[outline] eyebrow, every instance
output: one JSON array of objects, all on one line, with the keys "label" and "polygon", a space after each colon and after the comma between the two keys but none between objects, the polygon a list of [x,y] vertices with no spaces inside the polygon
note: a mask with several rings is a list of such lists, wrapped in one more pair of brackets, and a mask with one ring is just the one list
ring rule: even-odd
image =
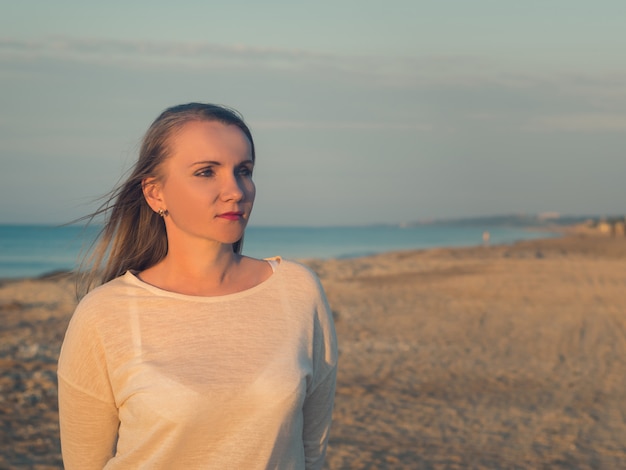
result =
[{"label": "eyebrow", "polygon": [[[207,160],[205,161],[200,161],[192,163],[190,166],[208,165],[215,166],[220,166],[223,164],[222,163],[218,161],[213,161]],[[235,166],[248,165],[254,165],[254,161],[251,159],[245,159],[247,160],[243,160],[235,165]]]}]

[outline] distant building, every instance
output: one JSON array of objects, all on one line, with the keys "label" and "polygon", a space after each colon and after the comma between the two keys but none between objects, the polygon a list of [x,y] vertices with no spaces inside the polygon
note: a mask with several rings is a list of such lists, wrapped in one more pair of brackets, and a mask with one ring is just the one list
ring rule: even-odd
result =
[{"label": "distant building", "polygon": [[596,228],[600,233],[613,236],[626,236],[626,218],[611,218],[602,220],[597,223]]},{"label": "distant building", "polygon": [[538,215],[538,219],[541,220],[548,220],[559,219],[561,215],[557,212],[543,212]]},{"label": "distant building", "polygon": [[607,234],[611,234],[612,230],[612,224],[606,221],[602,221],[597,224],[597,229],[600,233]]}]

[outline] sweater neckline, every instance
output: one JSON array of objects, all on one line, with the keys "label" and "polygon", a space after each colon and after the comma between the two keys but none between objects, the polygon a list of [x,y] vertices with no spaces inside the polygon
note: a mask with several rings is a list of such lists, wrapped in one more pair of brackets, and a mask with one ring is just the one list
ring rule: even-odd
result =
[{"label": "sweater neckline", "polygon": [[123,278],[128,282],[136,286],[148,291],[153,294],[160,297],[166,297],[183,300],[189,300],[199,302],[218,302],[246,296],[265,289],[269,285],[274,282],[275,278],[280,274],[285,261],[279,256],[263,259],[266,261],[276,261],[271,275],[266,279],[252,287],[236,292],[228,294],[212,296],[199,296],[169,291],[152,285],[142,280],[137,276],[137,272],[129,270],[124,274]]}]

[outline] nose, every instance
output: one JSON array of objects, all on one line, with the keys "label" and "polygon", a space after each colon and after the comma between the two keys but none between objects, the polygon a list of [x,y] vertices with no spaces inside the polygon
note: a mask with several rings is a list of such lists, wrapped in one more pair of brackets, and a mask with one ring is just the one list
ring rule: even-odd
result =
[{"label": "nose", "polygon": [[242,183],[235,175],[231,175],[226,177],[222,187],[221,196],[224,201],[236,201],[238,202],[244,199],[245,193]]}]

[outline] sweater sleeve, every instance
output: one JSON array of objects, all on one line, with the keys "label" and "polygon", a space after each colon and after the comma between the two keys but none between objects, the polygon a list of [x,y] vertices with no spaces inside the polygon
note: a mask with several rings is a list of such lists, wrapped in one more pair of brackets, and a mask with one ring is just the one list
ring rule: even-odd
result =
[{"label": "sweater sleeve", "polygon": [[113,457],[119,424],[117,410],[114,405],[103,401],[75,388],[60,376],[59,381],[59,405],[60,427],[63,461],[65,470],[79,470],[102,469],[108,460]]},{"label": "sweater sleeve", "polygon": [[314,365],[314,375],[306,396],[303,409],[304,417],[303,439],[305,452],[306,469],[315,470],[322,469],[326,453],[332,416],[336,383],[337,363],[337,343],[331,311],[320,284],[319,301],[315,320],[314,331],[313,357]]},{"label": "sweater sleeve", "polygon": [[96,325],[96,317],[91,315],[89,309],[79,305],[68,327],[59,358],[58,371],[58,390],[61,443],[64,465],[67,470],[79,469],[83,470],[102,469],[108,460],[113,458],[119,424],[118,412],[110,385],[105,351]]}]

